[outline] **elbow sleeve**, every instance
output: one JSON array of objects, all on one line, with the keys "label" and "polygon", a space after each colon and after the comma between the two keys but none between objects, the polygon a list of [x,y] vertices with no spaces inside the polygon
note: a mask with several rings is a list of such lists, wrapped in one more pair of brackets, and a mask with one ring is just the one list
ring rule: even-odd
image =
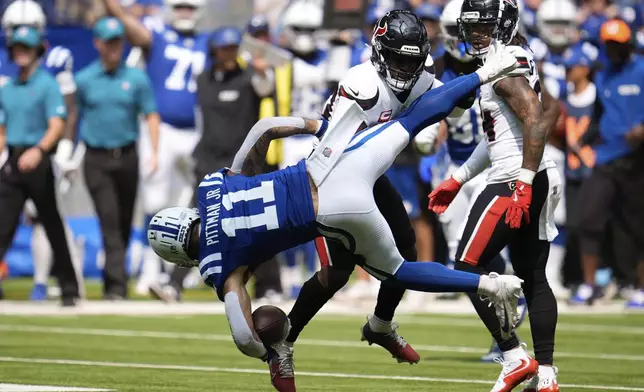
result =
[{"label": "elbow sleeve", "polygon": [[238,297],[235,292],[227,292],[224,297],[226,315],[229,323],[233,339],[238,349],[244,354],[251,357],[262,359],[266,356],[267,351],[262,342],[256,339],[245,317]]}]

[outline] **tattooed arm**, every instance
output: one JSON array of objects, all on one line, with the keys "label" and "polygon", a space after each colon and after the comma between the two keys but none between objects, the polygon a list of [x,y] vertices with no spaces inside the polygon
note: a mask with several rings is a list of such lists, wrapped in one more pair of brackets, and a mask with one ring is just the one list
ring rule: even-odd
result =
[{"label": "tattooed arm", "polygon": [[[523,161],[522,168],[537,173],[543,155],[548,133],[556,120],[554,112],[560,110],[557,108],[552,108],[548,105],[549,112],[545,112],[537,94],[530,86],[527,79],[522,76],[516,76],[503,79],[496,83],[494,87],[496,93],[503,98],[506,103],[523,124]],[[552,121],[550,117],[555,117]]]},{"label": "tattooed arm", "polygon": [[240,172],[244,175],[249,176],[259,174],[260,169],[263,165],[267,151],[272,140],[300,134],[306,134],[313,135],[317,133],[321,126],[321,120],[315,120],[292,117],[277,117],[275,118],[266,118],[261,120],[255,124],[249,133],[241,148],[235,156],[231,170],[236,173]]}]

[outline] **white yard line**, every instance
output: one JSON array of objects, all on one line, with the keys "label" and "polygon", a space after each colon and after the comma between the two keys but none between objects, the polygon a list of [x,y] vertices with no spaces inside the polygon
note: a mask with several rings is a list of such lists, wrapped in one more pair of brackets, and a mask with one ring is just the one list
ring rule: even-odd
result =
[{"label": "white yard line", "polygon": [[114,391],[109,389],[84,388],[76,387],[54,386],[33,385],[13,384],[0,383],[0,392],[101,392]]},{"label": "white yard line", "polygon": [[[187,333],[156,331],[82,328],[55,327],[43,326],[0,324],[0,331],[43,334],[62,334],[79,335],[152,338],[161,339],[174,339],[212,341],[232,341],[231,335]],[[560,358],[571,358],[595,360],[600,359],[614,361],[644,361],[644,355],[633,355],[590,353],[569,353],[556,351],[556,356]],[[377,346],[370,346],[364,343],[356,341],[326,340],[320,339],[298,339],[298,345],[329,347],[373,348]],[[489,350],[482,348],[455,346],[427,345],[413,345],[415,349],[419,351],[483,354]]]},{"label": "white yard line", "polygon": [[[257,374],[268,374],[266,370],[258,369],[213,367],[199,366],[169,365],[113,362],[84,361],[76,360],[31,358],[0,357],[0,362],[29,363],[70,365],[100,367],[130,368],[164,370],[196,371],[205,372]],[[443,383],[478,384],[492,385],[495,381],[489,380],[463,379],[439,378],[411,376],[397,376],[339,373],[329,373],[298,371],[296,376],[304,376],[330,378],[341,378],[408,381]],[[560,384],[564,388],[572,388],[596,390],[644,392],[644,388],[638,387],[574,384]]]}]

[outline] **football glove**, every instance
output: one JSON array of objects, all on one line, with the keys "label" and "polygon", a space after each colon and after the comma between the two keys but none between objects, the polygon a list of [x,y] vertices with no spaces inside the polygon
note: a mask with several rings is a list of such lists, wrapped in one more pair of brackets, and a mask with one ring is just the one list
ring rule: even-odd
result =
[{"label": "football glove", "polygon": [[449,179],[444,181],[434,190],[429,194],[429,209],[438,214],[444,213],[458,193],[462,185],[451,176]]},{"label": "football glove", "polygon": [[506,211],[505,223],[509,225],[513,229],[519,229],[524,220],[526,224],[530,223],[529,207],[530,207],[532,196],[532,185],[519,180],[516,183],[516,187],[511,197],[510,203]]}]

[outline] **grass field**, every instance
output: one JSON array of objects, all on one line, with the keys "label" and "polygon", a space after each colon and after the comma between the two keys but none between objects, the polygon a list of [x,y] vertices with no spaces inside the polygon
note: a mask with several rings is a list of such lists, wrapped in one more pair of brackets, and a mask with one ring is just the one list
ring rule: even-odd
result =
[{"label": "grass field", "polygon": [[[3,316],[0,320],[0,383],[70,386],[107,389],[126,392],[143,391],[271,391],[267,369],[261,362],[242,356],[230,340],[227,324],[223,315],[181,316]],[[490,340],[480,322],[473,316],[426,315],[399,316],[401,334],[421,353],[422,361],[417,365],[397,364],[384,350],[359,342],[359,328],[365,319],[361,316],[321,315],[304,330],[295,352],[298,391],[459,391],[489,391],[500,370],[499,365],[478,363],[479,356],[486,351]],[[556,363],[559,368],[562,391],[644,391],[644,315],[580,316],[561,316],[557,337]],[[528,326],[519,330],[530,346]],[[0,384],[0,391],[17,391],[5,385]]]}]

